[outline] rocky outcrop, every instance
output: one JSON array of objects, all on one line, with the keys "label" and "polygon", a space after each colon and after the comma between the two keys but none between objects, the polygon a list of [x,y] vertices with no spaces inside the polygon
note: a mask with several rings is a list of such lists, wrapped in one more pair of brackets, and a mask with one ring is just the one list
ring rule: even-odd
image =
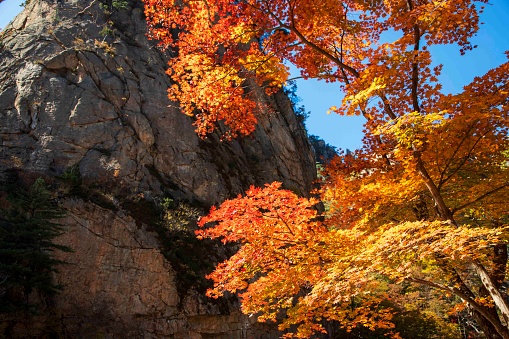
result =
[{"label": "rocky outcrop", "polygon": [[171,83],[165,73],[168,56],[146,38],[142,4],[138,1],[80,0],[31,0],[23,12],[0,34],[0,170],[12,168],[77,181],[88,190],[102,191],[101,202],[86,195],[61,193],[60,203],[67,211],[65,222],[67,233],[59,240],[74,249],[74,253],[60,254],[69,264],[62,267],[56,278],[65,288],[53,302],[57,321],[67,334],[76,337],[102,336],[106,337],[241,338],[246,336],[269,337],[275,334],[254,326],[252,319],[240,315],[232,301],[225,308],[210,303],[193,288],[183,293],[177,289],[178,272],[162,253],[160,237],[150,228],[150,210],[139,210],[134,203],[140,200],[155,205],[165,196],[177,201],[186,201],[206,207],[242,192],[251,184],[259,185],[276,180],[283,181],[284,187],[306,195],[315,176],[314,160],[305,132],[293,113],[290,103],[282,93],[268,99],[278,112],[261,114],[259,127],[251,137],[222,143],[216,134],[202,141],[195,135],[191,119],[179,112],[177,104],[168,101],[166,90]]},{"label": "rocky outcrop", "polygon": [[70,226],[69,230],[59,241],[73,247],[75,253],[60,254],[59,258],[69,263],[61,268],[62,274],[57,275],[57,281],[65,287],[55,301],[58,314],[53,316],[55,321],[60,322],[68,335],[86,338],[101,336],[114,339],[121,334],[127,338],[232,338],[259,337],[263,335],[267,337],[278,337],[276,332],[258,325],[251,319],[241,314],[234,303],[219,304],[209,302],[194,289],[186,291],[185,295],[180,294],[175,282],[179,278],[160,251],[160,244],[151,232],[144,225],[140,227],[132,217],[122,210],[114,211],[102,208],[92,203],[74,199],[66,199],[62,203],[68,213],[64,223]]},{"label": "rocky outcrop", "polygon": [[[325,164],[329,163],[332,159],[338,155],[337,149],[318,137],[310,134],[309,138],[315,157],[316,161],[321,164]],[[350,152],[348,149],[346,153]]]},{"label": "rocky outcrop", "polygon": [[60,174],[73,165],[78,165],[83,178],[118,181],[135,192],[158,194],[171,187],[173,194],[207,203],[216,203],[244,189],[247,183],[261,184],[280,179],[288,187],[302,193],[309,190],[314,175],[308,164],[312,161],[305,135],[294,116],[285,97],[278,95],[271,99],[280,113],[261,115],[260,127],[252,137],[221,144],[214,135],[204,141],[196,137],[191,119],[179,112],[178,107],[167,99],[166,90],[171,83],[165,73],[167,56],[146,39],[142,4],[134,0],[118,10],[97,0],[69,1],[33,0],[3,33],[0,60],[0,102],[2,149],[2,167],[21,166],[25,169]]}]

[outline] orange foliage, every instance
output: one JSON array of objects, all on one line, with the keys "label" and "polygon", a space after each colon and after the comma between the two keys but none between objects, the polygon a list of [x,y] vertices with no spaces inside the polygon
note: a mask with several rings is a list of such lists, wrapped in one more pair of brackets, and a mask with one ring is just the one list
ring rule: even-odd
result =
[{"label": "orange foliage", "polygon": [[279,326],[281,330],[287,329],[292,325],[299,324],[296,335],[307,339],[314,331],[324,332],[319,319],[337,320],[343,322],[349,327],[354,327],[359,323],[386,328],[392,328],[390,309],[382,310],[374,308],[383,298],[383,294],[362,296],[364,306],[352,310],[350,306],[352,298],[361,293],[358,285],[363,282],[352,280],[341,287],[341,293],[328,293],[321,296],[314,291],[331,275],[331,269],[342,262],[337,260],[341,256],[358,251],[356,235],[328,230],[317,218],[317,211],[314,207],[317,202],[312,199],[300,198],[290,191],[280,189],[281,183],[273,183],[262,189],[252,187],[246,192],[246,196],[224,202],[219,209],[213,208],[208,216],[202,218],[199,223],[201,227],[210,222],[220,222],[214,227],[197,231],[198,237],[222,238],[224,242],[238,242],[242,244],[238,252],[227,261],[217,266],[215,271],[207,277],[215,282],[213,289],[209,290],[208,295],[214,297],[220,296],[225,292],[240,292],[243,312],[250,314],[259,314],[258,321],[276,320],[281,309],[287,309],[288,318]]},{"label": "orange foliage", "polygon": [[390,328],[391,311],[379,303],[395,296],[398,282],[426,285],[465,301],[484,330],[509,339],[509,307],[501,287],[506,273],[509,214],[509,151],[508,128],[509,63],[505,63],[476,79],[458,95],[443,95],[438,80],[442,66],[431,67],[432,56],[427,46],[438,44],[457,44],[462,54],[472,48],[468,40],[478,31],[478,12],[485,0],[346,0],[342,1],[280,0],[145,0],[150,35],[175,52],[168,71],[175,84],[169,90],[170,98],[179,102],[184,113],[194,117],[198,135],[204,137],[224,123],[227,138],[251,133],[255,129],[258,113],[268,108],[259,88],[270,94],[278,90],[287,80],[288,72],[283,62],[290,62],[300,69],[302,76],[340,83],[344,96],[341,104],[330,110],[343,115],[361,114],[366,118],[364,147],[354,153],[337,157],[325,168],[321,196],[328,208],[323,216],[316,214],[315,201],[301,198],[275,184],[249,190],[245,196],[226,202],[201,221],[202,226],[209,222],[217,222],[216,226],[198,231],[201,237],[223,238],[224,242],[240,242],[240,250],[209,276],[215,284],[209,295],[216,297],[227,291],[241,293],[243,312],[260,314],[260,320],[275,320],[282,310],[286,310],[282,330],[298,324],[295,336],[306,337],[317,331],[324,331],[323,320],[335,320],[348,329],[358,326]]},{"label": "orange foliage", "polygon": [[[213,208],[209,215],[200,219],[200,226],[204,227],[207,223],[216,222],[215,226],[197,231],[198,237],[222,238],[223,242],[235,242],[241,244],[237,253],[228,260],[218,265],[208,277],[214,281],[214,288],[208,291],[209,296],[217,298],[225,292],[238,292],[241,299],[243,313],[259,315],[259,321],[276,320],[281,310],[286,310],[286,317],[278,327],[282,330],[287,330],[293,325],[298,325],[297,330],[285,336],[307,338],[315,331],[324,332],[323,320],[336,321],[350,331],[358,326],[392,329],[392,313],[390,308],[383,307],[381,303],[391,298],[390,292],[399,290],[394,286],[397,282],[408,281],[430,285],[447,293],[456,293],[457,286],[448,284],[454,277],[450,271],[463,272],[473,261],[489,265],[491,246],[508,240],[507,229],[457,227],[442,221],[389,223],[370,233],[359,228],[347,229],[338,229],[333,226],[325,227],[319,220],[313,199],[300,198],[290,191],[280,189],[281,183],[274,183],[262,189],[251,187],[243,197],[225,201],[219,209]],[[447,262],[447,271],[441,271],[437,258]]]}]

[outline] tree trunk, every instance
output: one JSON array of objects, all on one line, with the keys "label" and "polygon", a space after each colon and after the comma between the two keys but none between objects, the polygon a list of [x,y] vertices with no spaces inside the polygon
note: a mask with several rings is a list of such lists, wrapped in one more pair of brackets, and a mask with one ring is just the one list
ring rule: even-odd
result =
[{"label": "tree trunk", "polygon": [[497,286],[497,284],[492,278],[486,270],[480,263],[474,262],[471,266],[478,275],[487,291],[492,298],[499,312],[502,322],[507,329],[509,322],[509,305],[500,291]]},{"label": "tree trunk", "polygon": [[[482,330],[487,339],[509,339],[509,331],[502,323],[496,309],[477,304],[480,309],[476,309],[473,304],[467,303],[469,312],[473,317]],[[475,300],[476,296],[469,288],[462,279],[459,274],[455,273],[454,275],[454,284],[458,286],[461,292],[473,300]],[[478,296],[483,296],[480,292]],[[486,290],[486,296],[488,293]]]},{"label": "tree trunk", "polygon": [[456,223],[453,217],[451,210],[447,206],[445,202],[442,197],[438,188],[433,181],[426,168],[423,161],[422,161],[420,152],[414,149],[413,154],[416,161],[416,168],[418,172],[422,178],[432,198],[439,213],[440,218],[445,221],[449,221],[456,226]]},{"label": "tree trunk", "polygon": [[[493,258],[494,268],[491,276],[496,288],[500,289],[501,286],[505,277],[506,269],[506,265],[508,260],[508,256],[507,245],[501,244],[494,247]],[[478,312],[469,307],[476,321],[482,329],[487,338],[492,339],[498,339],[502,338],[497,332],[494,326],[490,323]],[[490,295],[489,292],[483,284],[479,290],[479,296],[484,297]],[[498,316],[497,312],[495,308],[492,308],[487,311],[494,316]]]}]

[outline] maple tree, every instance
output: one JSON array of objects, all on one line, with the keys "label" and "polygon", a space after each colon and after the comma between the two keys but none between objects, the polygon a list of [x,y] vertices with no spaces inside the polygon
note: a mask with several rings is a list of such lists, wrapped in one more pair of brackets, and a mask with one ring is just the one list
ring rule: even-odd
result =
[{"label": "maple tree", "polygon": [[456,309],[467,306],[488,338],[509,338],[509,307],[503,286],[507,262],[509,179],[508,117],[509,63],[505,63],[474,80],[458,95],[444,95],[438,80],[442,66],[433,67],[429,46],[439,44],[457,44],[462,54],[473,48],[469,40],[479,29],[479,13],[487,0],[347,0],[343,1],[279,0],[144,0],[150,35],[175,52],[167,71],[175,83],[169,90],[169,97],[179,103],[184,113],[194,117],[198,135],[203,137],[220,128],[226,138],[249,134],[254,130],[258,116],[270,106],[264,95],[278,91],[288,78],[287,61],[299,68],[303,77],[339,83],[344,94],[341,104],[330,110],[343,115],[362,114],[366,119],[363,149],[336,158],[324,169],[321,196],[328,208],[323,216],[318,214],[313,199],[300,198],[274,183],[262,188],[252,188],[242,197],[227,201],[201,220],[201,225],[216,221],[216,226],[198,231],[200,237],[222,238],[226,242],[240,242],[238,253],[217,267],[210,277],[215,284],[209,295],[217,297],[227,291],[240,293],[243,311],[259,315],[260,320],[277,320],[281,310],[287,311],[280,328],[293,330],[291,335],[306,337],[317,331],[324,331],[323,320],[336,321],[349,330],[359,326],[391,329],[392,311],[382,306],[384,300],[401,298],[402,283],[430,287],[461,300]]}]

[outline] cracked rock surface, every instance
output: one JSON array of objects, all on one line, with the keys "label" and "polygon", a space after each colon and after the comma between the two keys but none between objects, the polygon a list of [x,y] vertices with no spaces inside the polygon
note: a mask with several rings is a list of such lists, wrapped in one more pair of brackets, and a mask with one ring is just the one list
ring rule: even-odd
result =
[{"label": "cracked rock surface", "polygon": [[[169,55],[157,48],[156,43],[147,40],[142,1],[129,0],[125,8],[113,9],[109,0],[31,0],[24,10],[0,35],[0,170],[17,168],[50,176],[61,176],[70,170],[78,171],[83,181],[91,185],[103,186],[154,200],[165,196],[209,206],[241,193],[251,184],[260,185],[277,180],[285,187],[301,194],[307,194],[316,175],[313,155],[305,132],[292,110],[289,100],[281,93],[269,98],[276,112],[261,114],[259,127],[252,136],[230,142],[221,142],[216,134],[203,141],[195,135],[192,119],[179,112],[178,105],[167,100],[167,88],[171,83],[165,72]],[[105,209],[90,201],[66,198],[61,203],[69,213],[64,222],[69,231],[60,240],[75,250],[62,258],[72,264],[60,268],[56,278],[66,288],[55,300],[65,326],[76,337],[104,337],[241,338],[255,327],[235,309],[225,314],[194,297],[179,295],[175,286],[175,272],[160,252],[157,237],[133,219],[117,204],[115,209]],[[256,332],[269,339],[269,333]]]},{"label": "cracked rock surface", "polygon": [[74,165],[79,167],[82,178],[114,179],[133,191],[158,195],[171,188],[172,195],[212,205],[244,191],[249,184],[261,185],[276,180],[282,181],[287,188],[306,194],[314,177],[314,161],[306,135],[293,113],[288,99],[280,93],[269,99],[278,112],[261,114],[259,127],[253,136],[231,142],[219,142],[216,134],[202,141],[195,134],[191,119],[180,113],[176,104],[169,102],[166,91],[171,82],[165,73],[168,56],[146,39],[142,4],[134,0],[125,8],[106,14],[99,0],[77,1],[33,0],[2,34],[0,52],[0,107],[1,167],[21,166],[25,169],[58,175]]}]

